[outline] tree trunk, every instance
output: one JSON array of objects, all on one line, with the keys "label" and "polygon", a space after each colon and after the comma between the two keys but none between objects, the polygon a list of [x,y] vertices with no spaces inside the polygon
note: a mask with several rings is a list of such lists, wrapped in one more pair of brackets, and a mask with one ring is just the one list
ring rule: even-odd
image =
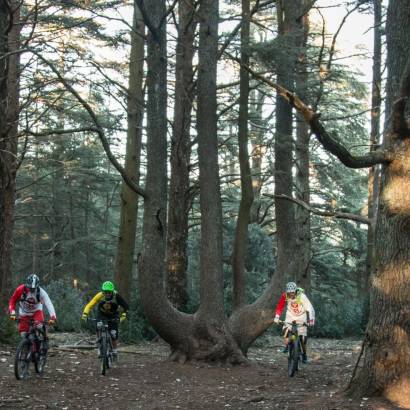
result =
[{"label": "tree trunk", "polygon": [[187,270],[188,262],[187,251],[188,229],[188,215],[191,204],[191,196],[189,190],[189,178],[191,147],[190,132],[193,96],[194,98],[193,66],[195,27],[195,5],[193,0],[179,1],[179,17],[178,36],[176,52],[176,71],[175,98],[173,132],[173,137],[171,143],[171,174],[169,200],[167,250],[168,281],[168,296],[175,307],[183,311],[188,302],[187,279]]},{"label": "tree trunk", "polygon": [[250,135],[252,150],[251,159],[252,157],[251,167],[253,195],[253,205],[252,203],[250,222],[253,223],[259,223],[259,217],[261,205],[262,173],[262,163],[265,151],[265,147],[263,139],[263,135],[262,126],[263,128],[262,114],[263,104],[265,97],[264,93],[254,90],[251,93]]},{"label": "tree trunk", "polygon": [[[387,66],[388,70],[386,108],[386,129],[391,131],[386,136],[385,147],[393,152],[393,160],[382,168],[380,191],[380,202],[377,217],[376,230],[375,271],[371,278],[370,311],[364,349],[364,363],[351,386],[351,391],[359,396],[380,394],[404,408],[410,408],[410,288],[410,191],[409,187],[410,167],[408,159],[410,155],[410,130],[392,129],[393,103],[397,97],[410,97],[410,6],[409,0],[391,0],[388,9],[386,26],[387,46]],[[400,79],[405,75],[406,81],[401,88],[403,95],[399,94]]]},{"label": "tree trunk", "polygon": [[[382,0],[373,0],[374,10],[374,31],[373,42],[374,46],[373,55],[373,61],[372,98],[370,145],[370,150],[376,150],[380,140],[380,124],[382,75],[381,71],[382,53],[382,30],[381,26],[382,22]],[[369,169],[368,190],[368,217],[371,222],[368,227],[367,238],[366,270],[361,278],[359,285],[359,293],[364,303],[365,309],[364,319],[367,321],[368,311],[369,287],[369,279],[374,267],[375,231],[374,233],[377,210],[377,206],[379,190],[379,183],[380,175],[378,166],[374,166]]]},{"label": "tree trunk", "polygon": [[[310,267],[311,253],[310,212],[303,207],[297,206],[295,209],[295,222],[296,256],[295,277],[297,284],[304,288],[307,292],[310,291],[311,283]],[[309,183],[310,161],[309,148],[310,134],[310,130],[308,125],[299,114],[297,120],[295,154],[295,164],[296,168],[295,179],[295,197],[303,201],[308,205],[310,202],[310,187]],[[296,43],[299,50],[298,52],[296,80],[296,93],[303,101],[308,103],[307,97],[308,77],[307,55],[307,42],[309,31],[309,18],[307,13],[297,20]],[[306,9],[307,1],[303,0],[301,4],[301,10]]]},{"label": "tree trunk", "polygon": [[[251,305],[244,306],[233,313],[229,321],[229,325],[234,337],[244,354],[256,338],[262,334],[273,322],[275,304],[283,291],[285,281],[291,279],[295,280],[297,272],[296,253],[294,233],[296,232],[294,209],[285,200],[275,199],[275,208],[278,244],[278,257],[276,269],[269,285],[261,296]],[[292,196],[292,164],[293,143],[292,134],[292,111],[284,99],[278,96],[276,110],[275,169],[275,194]],[[297,54],[295,50],[295,42],[297,26],[297,18],[308,10],[302,8],[302,0],[291,2],[277,2],[279,31],[279,35],[283,37],[283,56],[277,63],[278,67],[277,82],[281,85],[291,90],[294,86],[295,76],[295,65]]]},{"label": "tree trunk", "polygon": [[[126,173],[137,186],[139,183],[140,173],[139,169],[140,165],[142,130],[142,123],[144,99],[143,90],[144,36],[145,29],[140,10],[136,4],[134,5],[133,27],[131,33],[131,50],[129,68],[129,80],[127,105],[128,121],[126,151],[124,168]],[[128,185],[122,182],[121,195],[121,202],[119,236],[115,272],[115,280],[116,286],[121,294],[126,300],[130,300],[131,295],[133,266],[138,209],[138,196]]]},{"label": "tree trunk", "polygon": [[240,82],[239,113],[238,135],[239,155],[241,182],[241,198],[239,207],[232,259],[233,275],[233,308],[237,309],[246,303],[246,273],[245,260],[247,252],[248,236],[248,227],[250,219],[250,213],[253,201],[252,179],[249,161],[248,146],[248,124],[249,74],[245,67],[249,66],[249,55],[248,51],[249,47],[250,23],[250,0],[242,0],[241,52]]},{"label": "tree trunk", "polygon": [[[293,130],[292,107],[279,94],[276,99],[276,125],[275,148],[275,213],[277,233],[277,264],[274,276],[278,296],[286,281],[296,279],[295,242],[295,216],[294,205],[288,201],[278,198],[279,194],[291,197],[293,192],[293,180],[292,176],[293,158]],[[295,49],[295,39],[296,19],[298,7],[300,0],[293,2],[282,1],[277,3],[278,31],[283,47],[277,66],[277,83],[289,90],[294,90],[296,54]]]},{"label": "tree trunk", "polygon": [[17,165],[17,139],[19,108],[19,58],[17,53],[6,57],[6,53],[19,49],[20,23],[20,12],[18,2],[14,0],[1,2],[0,7],[0,277],[1,309],[6,305],[11,287],[11,268],[12,236],[14,221],[15,193]]}]

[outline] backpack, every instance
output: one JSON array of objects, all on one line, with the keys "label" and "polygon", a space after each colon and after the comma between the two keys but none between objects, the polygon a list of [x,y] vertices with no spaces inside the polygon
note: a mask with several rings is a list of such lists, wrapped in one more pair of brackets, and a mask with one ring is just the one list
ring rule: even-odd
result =
[{"label": "backpack", "polygon": [[[36,303],[39,303],[40,301],[40,288],[38,285],[35,296],[36,300]],[[27,290],[25,286],[23,292],[21,299],[22,301],[26,301],[27,297]]]}]

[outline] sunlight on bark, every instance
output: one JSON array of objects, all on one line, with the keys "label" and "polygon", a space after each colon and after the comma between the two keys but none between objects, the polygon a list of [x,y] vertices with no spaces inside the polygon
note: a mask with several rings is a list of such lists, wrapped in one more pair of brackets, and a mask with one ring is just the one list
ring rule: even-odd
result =
[{"label": "sunlight on bark", "polygon": [[385,203],[388,207],[390,213],[395,214],[401,214],[410,215],[410,184],[408,183],[409,177],[405,175],[396,176],[388,183],[384,189],[383,195],[383,199]]},{"label": "sunlight on bark", "polygon": [[410,375],[399,380],[388,386],[385,390],[385,397],[392,402],[397,404],[403,408],[410,409]]}]

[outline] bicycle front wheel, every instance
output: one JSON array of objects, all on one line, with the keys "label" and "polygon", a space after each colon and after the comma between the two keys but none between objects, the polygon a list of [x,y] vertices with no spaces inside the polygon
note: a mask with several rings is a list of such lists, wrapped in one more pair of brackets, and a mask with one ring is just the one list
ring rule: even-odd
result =
[{"label": "bicycle front wheel", "polygon": [[35,370],[38,374],[42,374],[46,363],[47,353],[48,348],[47,347],[47,343],[45,340],[41,340],[39,344],[39,351],[37,357],[36,355],[35,364]]},{"label": "bicycle front wheel", "polygon": [[299,344],[297,343],[291,343],[289,347],[288,364],[288,373],[289,377],[293,377],[295,373],[298,369],[299,353]]},{"label": "bicycle front wheel", "polygon": [[107,340],[105,336],[104,335],[101,337],[100,352],[101,355],[100,360],[101,374],[104,375],[106,374],[106,369],[108,368],[107,349]]},{"label": "bicycle front wheel", "polygon": [[17,380],[22,380],[27,378],[28,374],[28,370],[31,358],[30,351],[30,343],[28,339],[24,339],[20,341],[20,342],[17,348],[15,356],[14,370],[15,376]]}]

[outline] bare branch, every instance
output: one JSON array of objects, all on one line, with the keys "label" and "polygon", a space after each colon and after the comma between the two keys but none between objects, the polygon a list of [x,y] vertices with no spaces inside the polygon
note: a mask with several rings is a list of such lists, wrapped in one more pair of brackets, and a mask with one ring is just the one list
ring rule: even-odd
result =
[{"label": "bare branch", "polygon": [[295,203],[302,207],[306,210],[312,213],[320,216],[331,217],[337,219],[344,219],[368,225],[370,225],[370,219],[357,214],[351,213],[340,212],[332,211],[323,211],[313,208],[305,202],[299,199],[294,198],[284,195],[278,195],[262,194],[265,196],[271,198],[277,198],[287,200]]},{"label": "bare branch", "polygon": [[122,166],[115,157],[111,151],[109,143],[105,135],[105,133],[95,113],[91,107],[61,74],[57,68],[51,62],[46,59],[36,50],[29,48],[25,50],[21,50],[21,52],[31,52],[34,54],[50,68],[64,86],[79,102],[88,113],[96,128],[95,130],[100,140],[108,158],[113,165],[121,175],[125,183],[135,192],[145,198],[146,198],[146,193],[140,186],[136,185],[126,173]]},{"label": "bare branch", "polygon": [[[309,125],[312,132],[326,150],[334,155],[346,166],[352,168],[366,168],[381,163],[389,163],[391,159],[388,151],[380,150],[373,151],[361,156],[354,156],[340,143],[337,140],[330,136],[322,124],[319,120],[320,114],[316,113],[301,100],[297,95],[292,93],[285,88],[271,81],[248,67],[244,68],[255,78],[263,82],[271,87],[294,108],[298,111]],[[226,52],[225,52],[230,58],[240,64],[238,59]]]}]

